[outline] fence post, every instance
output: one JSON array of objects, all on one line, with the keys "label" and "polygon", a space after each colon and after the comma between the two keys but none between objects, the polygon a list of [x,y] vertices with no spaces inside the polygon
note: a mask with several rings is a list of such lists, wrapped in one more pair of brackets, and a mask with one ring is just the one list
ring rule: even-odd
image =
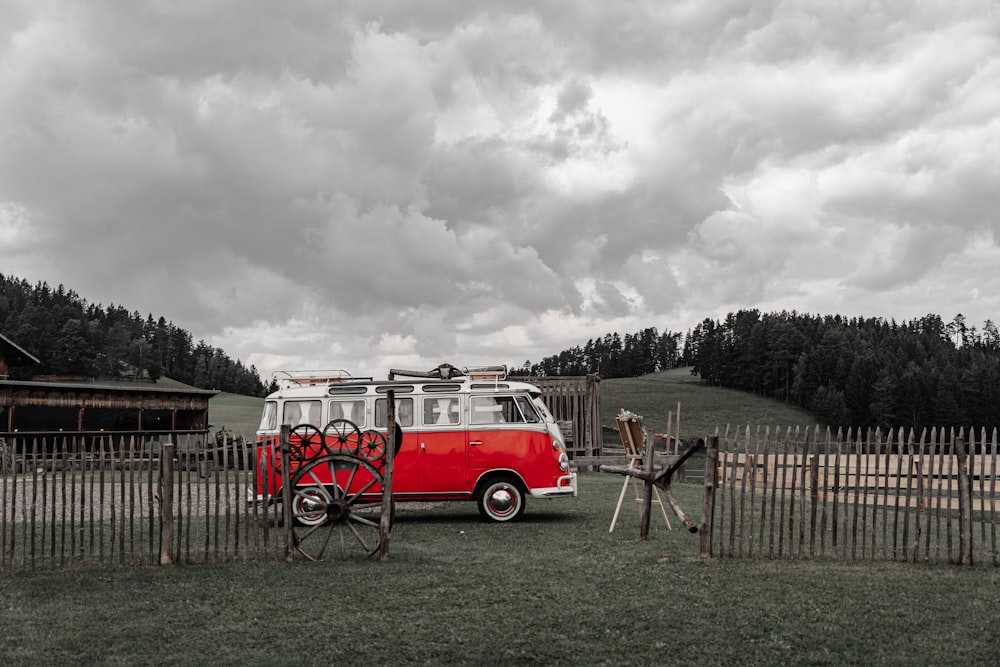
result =
[{"label": "fence post", "polygon": [[718,445],[719,439],[717,435],[709,436],[706,452],[704,479],[704,497],[701,521],[701,525],[699,529],[700,537],[700,558],[707,559],[712,559],[712,546],[714,517],[715,497],[717,482]]},{"label": "fence post", "polygon": [[160,528],[160,565],[173,565],[173,560],[171,554],[171,549],[173,541],[173,462],[175,451],[175,445],[172,441],[162,445],[160,454],[159,467]]},{"label": "fence post", "polygon": [[292,490],[290,480],[290,468],[291,464],[290,451],[290,435],[291,429],[290,425],[285,424],[281,426],[280,435],[281,478],[282,482],[282,522],[284,527],[285,543],[285,563],[293,563],[293,550],[295,537],[292,514]]},{"label": "fence post", "polygon": [[[648,479],[644,481],[644,494],[642,500],[640,523],[640,539],[644,541],[649,541],[649,533],[651,514],[653,490],[653,483]],[[646,448],[645,454],[644,469],[648,476],[654,469],[654,464],[655,448],[652,435],[644,430],[642,439]]]},{"label": "fence post", "polygon": [[955,445],[958,468],[959,502],[959,565],[972,565],[972,508],[971,487],[968,473],[966,444],[963,436],[959,435],[955,441]]},{"label": "fence post", "polygon": [[384,472],[379,527],[380,549],[380,562],[385,562],[389,560],[389,544],[393,514],[393,503],[391,494],[396,433],[395,398],[395,390],[389,390],[386,397],[387,403],[387,432],[386,437],[387,441],[384,459]]}]

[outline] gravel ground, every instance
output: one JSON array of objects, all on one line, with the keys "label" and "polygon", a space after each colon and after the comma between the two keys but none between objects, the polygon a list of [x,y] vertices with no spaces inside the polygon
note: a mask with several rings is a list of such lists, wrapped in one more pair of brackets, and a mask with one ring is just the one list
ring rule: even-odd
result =
[{"label": "gravel ground", "polygon": [[[41,475],[33,485],[31,477],[14,479],[7,476],[0,477],[0,498],[4,499],[0,512],[0,523],[18,523],[32,520],[32,509],[36,521],[62,521],[65,507],[67,521],[71,510],[73,520],[96,521],[109,519],[113,516],[141,518],[160,511],[155,481],[151,488],[147,478],[110,482],[64,483],[58,472],[54,477],[50,476],[44,483]],[[226,484],[222,479],[217,482],[209,478],[174,487],[174,501],[175,515],[203,516],[213,510],[220,515],[245,513],[246,485],[242,482]],[[399,502],[396,509],[427,509],[440,506],[441,502]]]}]

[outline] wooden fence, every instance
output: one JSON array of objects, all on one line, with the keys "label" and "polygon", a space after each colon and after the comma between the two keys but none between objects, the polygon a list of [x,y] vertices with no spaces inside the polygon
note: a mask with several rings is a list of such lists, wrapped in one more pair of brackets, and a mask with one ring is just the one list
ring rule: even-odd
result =
[{"label": "wooden fence", "polygon": [[249,504],[246,497],[253,481],[252,460],[255,448],[238,441],[206,450],[188,436],[164,443],[130,440],[126,447],[109,437],[81,448],[74,439],[5,438],[0,440],[0,572],[84,566],[268,561],[286,560],[286,536],[278,516],[280,504]]},{"label": "wooden fence", "polygon": [[706,456],[705,501],[702,523],[702,555],[737,558],[874,560],[997,565],[997,433],[932,429],[920,433],[872,430],[833,434],[829,431],[789,429],[749,428],[712,439]]},{"label": "wooden fence", "polygon": [[579,457],[600,456],[603,442],[601,420],[600,377],[593,374],[582,376],[515,376],[511,378],[531,383],[542,391],[542,399],[554,417],[559,423],[567,442],[567,450],[571,460]]}]

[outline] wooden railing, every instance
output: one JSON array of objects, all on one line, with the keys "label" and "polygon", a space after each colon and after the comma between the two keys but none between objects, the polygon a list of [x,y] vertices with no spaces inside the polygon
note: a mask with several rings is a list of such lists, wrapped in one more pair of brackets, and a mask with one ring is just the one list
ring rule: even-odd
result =
[{"label": "wooden railing", "polygon": [[744,429],[712,440],[719,444],[716,452],[710,444],[706,461],[706,487],[713,494],[711,521],[703,521],[712,534],[703,537],[702,555],[729,557],[875,559],[998,565],[997,530],[997,433],[932,429],[922,433],[867,431],[847,434],[804,430]]}]

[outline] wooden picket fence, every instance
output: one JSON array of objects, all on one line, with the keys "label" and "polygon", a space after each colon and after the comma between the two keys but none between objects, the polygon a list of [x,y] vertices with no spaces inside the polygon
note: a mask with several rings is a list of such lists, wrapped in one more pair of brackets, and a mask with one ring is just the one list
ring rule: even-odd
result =
[{"label": "wooden picket fence", "polygon": [[702,555],[734,558],[874,560],[997,565],[997,433],[928,429],[920,433],[873,430],[838,432],[802,429],[745,428],[712,438],[706,456],[706,494],[702,525]]},{"label": "wooden picket fence", "polygon": [[254,446],[236,441],[208,449],[188,436],[173,438],[165,443],[107,437],[25,438],[6,435],[0,441],[0,572],[79,567],[83,566],[278,561],[287,558],[286,535],[278,516],[280,504],[248,504],[247,493],[252,486]]}]

